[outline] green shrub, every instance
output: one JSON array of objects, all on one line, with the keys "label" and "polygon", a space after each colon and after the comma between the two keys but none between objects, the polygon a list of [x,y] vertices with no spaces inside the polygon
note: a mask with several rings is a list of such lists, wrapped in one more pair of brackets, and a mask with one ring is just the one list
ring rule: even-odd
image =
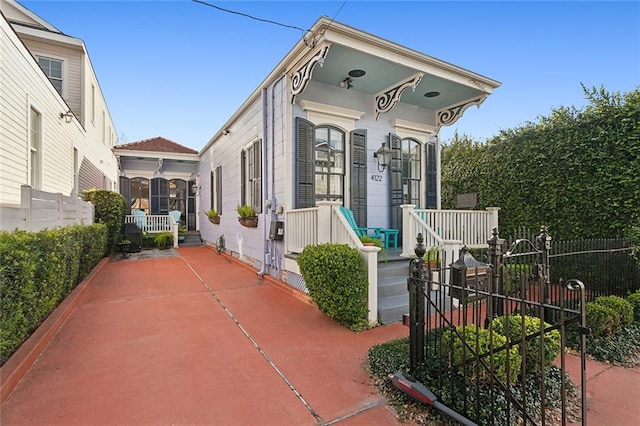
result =
[{"label": "green shrub", "polygon": [[591,336],[596,337],[610,337],[617,333],[621,330],[620,319],[620,315],[610,308],[610,307],[593,302],[588,302],[585,309],[586,315],[586,321],[587,325],[591,330]]},{"label": "green shrub", "polygon": [[[495,350],[507,343],[507,338],[496,332],[491,333],[489,330],[470,325],[465,327],[461,326],[456,327],[455,331],[451,329],[445,331],[442,336],[442,343],[445,353],[449,353],[451,357],[448,361],[451,367],[461,368],[464,362],[465,368],[464,372],[473,383],[491,383],[492,377],[489,370],[483,366],[482,362],[478,363],[477,355],[489,354],[491,347],[495,351],[492,355],[495,375],[501,382],[506,384],[508,377],[510,383],[515,383],[521,371],[522,360],[518,346],[496,351]],[[491,367],[491,356],[487,355],[481,359],[487,367]],[[464,338],[466,345],[462,340],[460,336]]]},{"label": "green shrub", "polygon": [[637,291],[629,296],[628,296],[626,300],[630,303],[633,309],[633,316],[634,322],[639,323],[640,323],[640,291]]},{"label": "green shrub", "polygon": [[616,296],[600,296],[595,299],[593,303],[599,304],[599,305],[607,307],[614,311],[619,317],[619,323],[621,327],[631,324],[633,321],[633,306],[626,300],[620,297]]},{"label": "green shrub", "polygon": [[158,248],[164,249],[168,247],[169,246],[173,245],[173,234],[167,231],[166,232],[162,232],[157,234],[154,238],[154,242],[155,246],[160,247]]},{"label": "green shrub", "polygon": [[[511,344],[518,344],[520,349],[520,353],[525,362],[527,372],[534,372],[539,373],[541,370],[541,363],[542,351],[540,337],[539,335],[526,341],[524,348],[521,346],[523,329],[523,321],[525,337],[540,333],[540,328],[541,322],[539,318],[528,316],[522,316],[516,314],[497,318],[492,322],[493,330],[505,336],[510,340]],[[560,334],[558,330],[553,330],[544,334],[544,367],[549,367],[561,351],[560,338]],[[544,323],[544,327],[550,327],[548,323]]]},{"label": "green shrub", "polygon": [[0,231],[0,363],[4,363],[8,358],[91,270],[105,254],[107,229],[102,223],[89,226],[79,225],[36,232],[15,231],[11,233]]},{"label": "green shrub", "polygon": [[122,235],[124,227],[124,218],[127,207],[127,203],[123,196],[115,192],[111,191],[96,189],[90,189],[83,193],[83,200],[93,202],[95,210],[95,223],[104,223],[107,227],[107,249],[109,253],[114,252],[118,242],[122,239]]},{"label": "green shrub", "polygon": [[367,326],[366,318],[368,311],[367,297],[368,291],[368,281],[365,263],[358,250],[345,245],[333,244],[327,244],[305,247],[297,260],[310,295],[321,311],[325,313],[332,318],[354,330],[360,330]]}]

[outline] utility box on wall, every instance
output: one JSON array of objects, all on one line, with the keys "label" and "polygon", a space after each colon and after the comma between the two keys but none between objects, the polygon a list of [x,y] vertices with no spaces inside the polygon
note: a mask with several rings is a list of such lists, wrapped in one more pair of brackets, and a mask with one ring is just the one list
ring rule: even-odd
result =
[{"label": "utility box on wall", "polygon": [[269,239],[272,240],[279,241],[283,240],[284,236],[284,222],[282,221],[272,221],[270,227]]}]

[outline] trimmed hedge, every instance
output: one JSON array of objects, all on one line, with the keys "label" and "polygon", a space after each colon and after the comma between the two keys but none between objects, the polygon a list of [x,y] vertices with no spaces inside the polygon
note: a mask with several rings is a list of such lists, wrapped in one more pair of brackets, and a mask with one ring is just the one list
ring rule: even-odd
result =
[{"label": "trimmed hedge", "polygon": [[83,200],[93,202],[95,210],[95,223],[104,223],[107,227],[107,247],[108,253],[113,253],[119,241],[122,239],[124,227],[124,219],[128,204],[122,195],[112,191],[97,189],[85,190],[83,194]]},{"label": "trimmed hedge", "polygon": [[105,255],[107,244],[107,227],[101,223],[89,226],[78,225],[57,229],[49,229],[38,232],[15,231],[11,233],[0,231],[0,363],[4,363],[9,357]]},{"label": "trimmed hedge", "polygon": [[591,335],[597,337],[610,337],[620,333],[624,327],[632,323],[634,315],[633,311],[633,307],[631,303],[617,296],[602,296],[597,298],[592,302],[588,302],[585,309],[587,326],[591,328]]},{"label": "trimmed hedge", "polygon": [[628,296],[627,300],[631,305],[633,309],[633,316],[634,322],[639,323],[640,323],[640,290]]},{"label": "trimmed hedge", "polygon": [[368,288],[368,279],[364,260],[358,250],[343,244],[326,244],[305,247],[297,260],[301,272],[311,297],[321,311],[325,313],[330,317],[356,331],[366,328],[368,308],[367,300]]}]

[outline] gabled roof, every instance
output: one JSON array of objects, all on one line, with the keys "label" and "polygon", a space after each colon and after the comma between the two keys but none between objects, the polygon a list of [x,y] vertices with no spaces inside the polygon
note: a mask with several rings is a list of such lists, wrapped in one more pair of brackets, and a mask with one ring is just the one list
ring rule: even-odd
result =
[{"label": "gabled roof", "polygon": [[177,153],[186,154],[199,154],[196,150],[186,147],[175,142],[162,137],[156,137],[152,138],[116,146],[113,149],[120,150],[148,151],[151,152]]}]

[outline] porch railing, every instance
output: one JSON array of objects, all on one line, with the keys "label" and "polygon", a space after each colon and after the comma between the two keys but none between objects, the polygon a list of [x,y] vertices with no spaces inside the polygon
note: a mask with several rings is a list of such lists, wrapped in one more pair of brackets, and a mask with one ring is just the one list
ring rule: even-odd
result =
[{"label": "porch railing", "polygon": [[[416,215],[440,237],[444,240],[461,240],[467,247],[474,248],[481,248],[486,246],[487,242],[491,237],[492,228],[498,228],[498,217],[499,207],[489,207],[484,211],[450,210],[415,209]],[[412,234],[415,238],[416,234]]]},{"label": "porch railing", "polygon": [[150,233],[172,232],[173,237],[173,247],[178,248],[178,224],[172,216],[168,215],[125,215],[125,223],[135,223],[143,232]]},{"label": "porch railing", "polygon": [[378,308],[377,303],[377,256],[380,248],[376,247],[364,246],[340,211],[341,202],[331,201],[319,201],[315,208],[293,210],[286,213],[287,230],[285,234],[285,241],[288,251],[292,253],[301,253],[305,246],[327,243],[345,244],[359,250],[365,262],[368,278],[368,321],[373,322],[377,321]]}]

